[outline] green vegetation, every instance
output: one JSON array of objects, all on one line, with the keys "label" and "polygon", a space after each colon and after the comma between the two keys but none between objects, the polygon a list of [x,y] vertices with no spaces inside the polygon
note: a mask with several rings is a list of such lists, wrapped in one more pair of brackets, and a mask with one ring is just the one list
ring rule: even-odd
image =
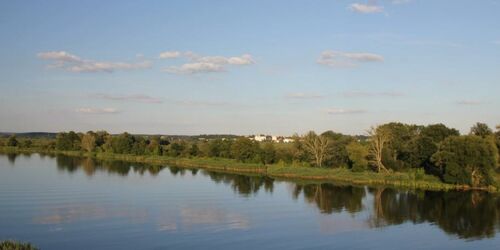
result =
[{"label": "green vegetation", "polygon": [[472,127],[469,135],[460,135],[458,131],[441,124],[424,126],[403,124],[394,122],[375,127],[369,130],[367,137],[345,135],[329,131],[319,134],[311,131],[302,136],[294,135],[294,143],[257,142],[245,137],[217,137],[210,139],[197,137],[173,138],[158,136],[142,136],[126,133],[111,135],[104,131],[82,133],[64,132],[57,134],[55,139],[44,137],[16,139],[15,135],[3,139],[0,144],[5,145],[4,150],[31,152],[47,152],[83,155],[105,159],[115,159],[129,161],[207,168],[227,171],[260,173],[275,177],[329,180],[362,184],[391,185],[436,189],[465,188],[487,189],[492,190],[498,189],[498,173],[499,165],[500,127],[494,133],[486,124],[478,123]]},{"label": "green vegetation", "polygon": [[22,243],[15,241],[8,240],[4,241],[1,241],[0,244],[0,250],[37,250],[37,248],[32,245],[28,243]]}]

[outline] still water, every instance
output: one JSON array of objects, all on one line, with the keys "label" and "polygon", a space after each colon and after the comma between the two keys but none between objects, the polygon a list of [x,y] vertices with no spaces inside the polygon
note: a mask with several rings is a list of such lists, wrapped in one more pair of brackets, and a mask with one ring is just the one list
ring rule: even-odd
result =
[{"label": "still water", "polygon": [[323,183],[302,183],[275,180],[259,176],[245,176],[163,166],[154,166],[111,161],[98,161],[85,158],[45,155],[4,155],[0,156],[0,239],[14,239],[30,242],[43,249],[278,249],[403,249],[500,249],[500,196],[479,192],[429,192],[346,186]]}]

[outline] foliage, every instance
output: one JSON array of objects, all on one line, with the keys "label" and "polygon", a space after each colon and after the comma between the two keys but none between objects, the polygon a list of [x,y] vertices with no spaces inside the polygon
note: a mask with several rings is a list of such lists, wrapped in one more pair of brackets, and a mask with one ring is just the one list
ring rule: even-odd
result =
[{"label": "foliage", "polygon": [[469,134],[479,136],[484,138],[488,136],[493,134],[493,132],[490,127],[486,124],[477,122],[471,129]]},{"label": "foliage", "polygon": [[438,152],[433,155],[432,159],[437,166],[441,168],[444,174],[443,178],[446,183],[459,184],[464,184],[472,186],[486,186],[494,183],[493,174],[493,170],[496,166],[498,158],[496,146],[489,140],[476,136],[473,135],[469,136],[455,136],[447,138],[440,144]]},{"label": "foliage", "polygon": [[260,151],[259,144],[245,137],[239,137],[231,146],[231,156],[235,159],[242,162],[254,162],[256,163],[261,161],[260,156]]},{"label": "foliage", "polygon": [[18,146],[19,143],[16,137],[16,135],[11,135],[8,139],[6,144],[8,145],[6,146],[14,147]]},{"label": "foliage", "polygon": [[76,150],[80,150],[81,142],[80,136],[76,133],[72,131],[71,131],[67,133],[66,132],[58,133],[56,137],[56,146],[55,146],[57,150],[64,150],[69,151]]},{"label": "foliage", "polygon": [[354,140],[351,136],[344,135],[340,133],[336,133],[332,131],[327,131],[321,134],[321,136],[324,136],[329,139],[330,143],[324,165],[328,166],[337,167],[348,166],[350,162],[349,161],[349,157],[346,146]]},{"label": "foliage", "polygon": [[351,166],[352,171],[356,172],[360,172],[365,171],[368,169],[368,161],[369,151],[367,147],[357,142],[353,141],[346,146],[346,151],[348,152],[348,156],[350,160],[352,163],[352,168]]}]

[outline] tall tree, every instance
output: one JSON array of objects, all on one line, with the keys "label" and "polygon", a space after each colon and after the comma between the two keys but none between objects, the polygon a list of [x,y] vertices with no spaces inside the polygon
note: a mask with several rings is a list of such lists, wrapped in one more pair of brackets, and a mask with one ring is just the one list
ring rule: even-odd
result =
[{"label": "tall tree", "polygon": [[370,137],[370,154],[372,157],[373,161],[377,168],[378,173],[382,171],[388,172],[388,169],[384,166],[383,161],[383,153],[386,146],[390,139],[390,132],[385,128],[380,126],[378,127],[373,127],[367,132]]},{"label": "tall tree", "polygon": [[470,133],[472,135],[474,135],[479,136],[484,138],[488,136],[493,134],[493,131],[489,127],[487,124],[478,122],[471,128]]},{"label": "tall tree", "polygon": [[82,136],[81,143],[81,147],[84,151],[88,152],[92,152],[95,150],[96,146],[96,136],[94,132],[90,131],[88,132]]},{"label": "tall tree", "polygon": [[311,131],[302,137],[302,141],[304,146],[304,149],[308,152],[314,157],[316,166],[322,167],[324,161],[327,156],[328,150],[330,146],[331,142],[329,138],[323,135],[318,136],[314,131]]}]

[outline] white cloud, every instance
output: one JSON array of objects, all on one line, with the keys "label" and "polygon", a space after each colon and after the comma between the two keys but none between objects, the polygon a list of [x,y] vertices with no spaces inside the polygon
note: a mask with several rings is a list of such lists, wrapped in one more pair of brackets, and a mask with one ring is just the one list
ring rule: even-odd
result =
[{"label": "white cloud", "polygon": [[52,61],[52,64],[48,65],[49,68],[58,68],[66,70],[66,71],[79,73],[84,72],[106,72],[110,73],[116,70],[131,70],[151,68],[152,67],[152,63],[148,61],[144,61],[135,63],[113,62],[97,61],[83,59],[77,56],[64,51],[50,51],[48,52],[42,52],[37,54],[38,58],[46,60]]},{"label": "white cloud", "polygon": [[479,105],[483,103],[484,102],[473,100],[460,100],[462,101],[458,101],[457,104],[462,105],[470,105],[468,106]]},{"label": "white cloud", "polygon": [[500,45],[500,40],[497,40],[492,42],[493,44]]},{"label": "white cloud", "polygon": [[326,50],[321,53],[316,63],[333,67],[356,67],[360,63],[376,62],[380,62],[384,61],[383,56],[377,54],[369,53],[355,53],[336,51]]},{"label": "white cloud", "polygon": [[240,56],[227,57],[221,56],[206,56],[202,57],[192,52],[188,51],[188,52],[183,53],[185,58],[190,61],[179,66],[172,66],[166,67],[163,71],[176,74],[192,74],[203,73],[218,72],[222,72],[226,71],[226,65],[242,66],[247,65],[254,64],[255,62],[250,54],[244,54]]},{"label": "white cloud", "polygon": [[64,51],[51,51],[47,52],[42,52],[37,54],[38,57],[45,60],[51,60],[67,62],[82,62],[82,59],[75,55],[68,53]]},{"label": "white cloud", "polygon": [[392,0],[391,3],[394,4],[405,4],[410,3],[414,0]]},{"label": "white cloud", "polygon": [[167,72],[177,74],[191,74],[202,73],[217,72],[221,72],[225,70],[223,66],[219,64],[212,63],[206,62],[196,62],[194,63],[187,63],[180,66],[174,66],[165,68],[164,71]]},{"label": "white cloud", "polygon": [[360,114],[368,112],[366,110],[358,109],[345,109],[337,108],[333,108],[326,111],[331,115],[343,115],[356,114]]},{"label": "white cloud", "polygon": [[346,92],[342,93],[343,96],[349,98],[356,98],[361,97],[365,98],[370,97],[401,97],[405,95],[404,93],[396,92],[377,92],[357,91],[352,91],[350,92]]},{"label": "white cloud", "polygon": [[375,5],[369,4],[354,3],[349,6],[349,9],[355,12],[366,14],[373,13],[379,13],[384,11],[383,7]]},{"label": "white cloud", "polygon": [[286,98],[293,99],[315,99],[322,98],[325,96],[323,95],[318,94],[304,93],[293,93],[286,95]]},{"label": "white cloud", "polygon": [[118,110],[114,108],[94,108],[84,107],[76,110],[77,113],[88,114],[114,114],[118,113]]},{"label": "white cloud", "polygon": [[117,101],[131,101],[135,102],[152,103],[162,103],[162,100],[159,98],[153,97],[146,95],[142,94],[124,95],[118,95],[98,94],[94,94],[96,95],[91,95],[91,97],[108,100]]},{"label": "white cloud", "polygon": [[166,51],[161,53],[160,52],[159,58],[162,59],[168,59],[177,58],[181,56],[181,52],[177,51]]}]

